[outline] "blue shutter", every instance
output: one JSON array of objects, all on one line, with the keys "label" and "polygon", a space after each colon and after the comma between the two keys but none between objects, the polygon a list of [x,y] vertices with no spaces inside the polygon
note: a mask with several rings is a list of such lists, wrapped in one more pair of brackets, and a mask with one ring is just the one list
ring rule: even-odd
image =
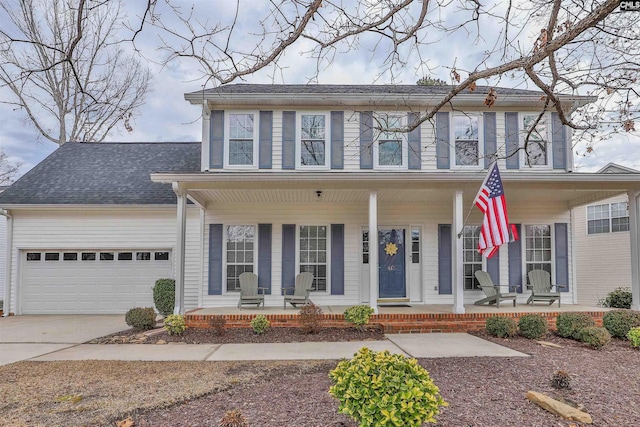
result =
[{"label": "blue shutter", "polygon": [[439,294],[452,294],[452,226],[449,224],[438,224],[438,288]]},{"label": "blue shutter", "polygon": [[[518,286],[517,292],[521,293],[523,292],[522,281],[522,264],[521,239],[508,243],[508,260],[509,286]],[[515,227],[519,236],[522,236],[520,224],[515,224]]]},{"label": "blue shutter", "polygon": [[553,161],[553,169],[566,169],[567,165],[567,156],[566,129],[559,117],[558,113],[554,112],[551,114],[552,122],[552,139]]},{"label": "blue shutter", "polygon": [[519,164],[519,132],[518,113],[514,112],[507,112],[505,115],[505,128],[506,156],[507,154],[506,163],[506,169],[519,169],[520,165]]},{"label": "blue shutter", "polygon": [[[413,130],[409,132],[408,137],[408,169],[421,169],[421,124]],[[410,125],[414,123],[419,119],[420,115],[417,113],[408,113],[408,124]]]},{"label": "blue shutter", "polygon": [[372,112],[360,112],[360,169],[373,169],[373,119]]},{"label": "blue shutter", "polygon": [[295,151],[296,145],[296,113],[293,111],[284,111],[282,121],[282,169],[295,169],[296,159],[296,155]]},{"label": "blue shutter", "polygon": [[271,274],[272,258],[272,224],[258,224],[258,286],[267,289],[265,293],[267,294],[271,294],[271,282],[272,278]]},{"label": "blue shutter", "polygon": [[492,280],[495,285],[500,285],[499,254],[498,250],[492,257],[486,260],[486,266],[487,272],[490,276]]},{"label": "blue shutter", "polygon": [[332,224],[331,227],[331,295],[344,295],[344,224]]},{"label": "blue shutter", "polygon": [[449,112],[438,112],[436,115],[436,155],[437,169],[450,169],[450,131]]},{"label": "blue shutter", "polygon": [[331,169],[344,169],[344,111],[331,111]]},{"label": "blue shutter", "polygon": [[568,242],[568,223],[555,223],[555,268],[556,278],[555,283],[559,285],[564,285],[564,288],[560,288],[562,292],[569,292],[569,268],[568,255],[569,251]]},{"label": "blue shutter", "polygon": [[282,283],[282,287],[295,287],[296,265],[295,259],[296,251],[296,226],[292,224],[284,224],[282,228]]},{"label": "blue shutter", "polygon": [[223,168],[224,160],[224,111],[220,110],[211,111],[210,118],[210,169],[218,169]]},{"label": "blue shutter", "polygon": [[273,111],[260,111],[259,126],[259,169],[272,169],[272,140],[273,118]]},{"label": "blue shutter", "polygon": [[208,295],[222,295],[222,278],[223,266],[222,262],[223,246],[223,224],[210,224],[209,229],[209,266],[208,289]]},{"label": "blue shutter", "polygon": [[497,145],[496,122],[496,112],[485,112],[483,116],[484,136],[484,166],[486,170],[492,162],[496,160],[497,156]]}]

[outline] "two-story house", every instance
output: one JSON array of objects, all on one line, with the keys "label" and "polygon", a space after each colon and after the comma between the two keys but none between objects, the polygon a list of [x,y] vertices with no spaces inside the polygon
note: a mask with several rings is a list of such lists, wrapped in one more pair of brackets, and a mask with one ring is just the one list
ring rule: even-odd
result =
[{"label": "two-story house", "polygon": [[[486,269],[498,285],[515,287],[523,304],[527,299],[526,274],[530,269],[546,269],[564,289],[563,304],[574,302],[576,283],[571,208],[613,196],[640,190],[638,174],[574,174],[570,131],[553,111],[544,113],[524,149],[524,139],[545,103],[538,91],[497,88],[498,100],[490,109],[484,103],[488,87],[458,95],[431,119],[414,126],[421,114],[447,94],[449,87],[332,85],[266,85],[234,84],[187,94],[186,100],[202,108],[202,143],[137,143],[65,144],[0,196],[0,207],[7,209],[9,245],[5,313],[119,313],[134,306],[151,305],[150,289],[156,278],[175,276],[179,308],[236,306],[241,272],[256,272],[260,286],[267,289],[266,306],[282,305],[281,288],[291,286],[298,272],[314,273],[312,300],[319,305],[339,305],[399,303],[449,305],[456,314],[481,297],[473,272]],[[472,203],[492,161],[496,160],[501,171],[510,218],[521,239],[504,246],[489,260],[476,253],[482,217]],[[573,109],[592,101],[588,96],[560,96]]]}]

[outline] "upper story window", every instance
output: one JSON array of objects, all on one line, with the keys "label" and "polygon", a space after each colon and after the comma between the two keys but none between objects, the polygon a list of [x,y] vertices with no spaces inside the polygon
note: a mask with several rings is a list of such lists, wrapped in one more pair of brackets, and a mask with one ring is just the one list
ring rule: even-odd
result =
[{"label": "upper story window", "polygon": [[454,145],[451,147],[454,152],[453,158],[456,166],[479,166],[483,143],[483,139],[481,135],[481,114],[468,113],[466,114],[455,114],[453,121]]},{"label": "upper story window", "polygon": [[551,151],[549,145],[549,135],[548,118],[546,114],[542,116],[533,129],[539,114],[522,114],[522,139],[521,144],[523,147],[529,130],[533,128],[529,136],[527,148],[523,150],[524,160],[522,164],[529,166],[544,167],[551,166]]},{"label": "upper story window", "polygon": [[296,134],[299,135],[299,156],[298,160],[301,167],[306,167],[325,168],[329,166],[328,160],[329,156],[330,145],[326,137],[330,134],[329,129],[329,117],[328,113],[314,113],[312,114],[299,114],[298,124],[299,132]]},{"label": "upper story window", "polygon": [[599,234],[612,232],[629,231],[629,223],[628,204],[625,202],[606,204],[587,206],[587,234]]},{"label": "upper story window", "polygon": [[257,167],[257,129],[255,117],[256,113],[238,113],[230,112],[227,116],[225,135],[227,135],[225,153],[229,154],[225,157],[226,166],[233,167]]},{"label": "upper story window", "polygon": [[408,160],[408,146],[405,133],[390,131],[393,129],[399,129],[405,127],[405,117],[400,115],[390,115],[384,114],[376,117],[377,124],[381,129],[377,139],[374,143],[373,151],[374,155],[374,166],[377,168],[406,168]]}]

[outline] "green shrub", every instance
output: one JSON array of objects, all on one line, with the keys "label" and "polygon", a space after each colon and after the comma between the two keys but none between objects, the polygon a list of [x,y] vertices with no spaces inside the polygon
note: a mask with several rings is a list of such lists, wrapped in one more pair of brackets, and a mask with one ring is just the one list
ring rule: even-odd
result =
[{"label": "green shrub", "polygon": [[323,313],[322,308],[310,302],[309,304],[306,304],[300,309],[299,316],[300,327],[304,333],[309,334],[318,333],[322,329]]},{"label": "green shrub", "polygon": [[167,316],[173,313],[175,302],[175,280],[171,279],[158,279],[155,283],[153,290],[153,297],[155,306],[159,313],[164,316]]},{"label": "green shrub", "polygon": [[568,372],[561,370],[557,370],[554,374],[551,379],[551,387],[558,389],[571,389],[570,382],[571,378]]},{"label": "green shrub", "polygon": [[582,313],[565,312],[558,315],[556,321],[556,326],[558,334],[562,337],[580,340],[580,330],[587,327],[591,327],[595,326],[595,322],[593,318],[586,314]]},{"label": "green shrub", "polygon": [[136,330],[148,330],[154,328],[156,324],[156,313],[152,307],[140,308],[142,307],[131,308],[126,314],[125,317],[126,324],[130,326]]},{"label": "green shrub", "polygon": [[599,301],[599,304],[604,307],[626,309],[630,309],[632,301],[632,296],[630,288],[619,287],[612,291],[603,299]]},{"label": "green shrub", "polygon": [[595,349],[599,349],[603,347],[611,341],[611,336],[605,328],[601,327],[592,326],[581,329],[579,335],[579,339],[586,344]]},{"label": "green shrub", "polygon": [[349,416],[363,427],[372,426],[421,426],[425,422],[435,423],[435,417],[440,413],[440,407],[448,405],[439,394],[439,388],[434,384],[427,371],[413,359],[386,351],[376,352],[363,346],[352,360],[342,360],[329,375],[333,382],[328,392],[340,401],[338,412]]},{"label": "green shrub", "polygon": [[633,327],[635,328],[631,328],[627,334],[627,338],[628,338],[631,344],[631,346],[635,348],[640,347],[640,327]]},{"label": "green shrub", "polygon": [[627,310],[615,310],[606,313],[603,318],[603,325],[613,337],[624,339],[631,328],[640,326],[640,313],[638,312]]},{"label": "green shrub", "polygon": [[518,325],[520,332],[520,334],[527,338],[532,339],[538,339],[543,337],[547,334],[548,330],[548,323],[546,319],[542,316],[537,314],[528,314],[523,316],[519,320]]},{"label": "green shrub", "polygon": [[514,319],[509,317],[498,316],[494,316],[486,319],[486,330],[489,334],[497,337],[504,338],[511,337],[515,335],[517,331],[517,325]]},{"label": "green shrub", "polygon": [[266,316],[262,315],[258,315],[253,319],[251,320],[250,324],[254,331],[258,334],[264,334],[269,327],[270,327],[270,323]]},{"label": "green shrub", "polygon": [[185,320],[184,316],[177,314],[173,314],[166,317],[164,321],[164,328],[168,331],[169,335],[182,335],[186,329]]},{"label": "green shrub", "polygon": [[365,305],[358,305],[356,306],[352,306],[348,308],[344,311],[344,316],[345,320],[359,327],[361,327],[366,324],[368,324],[370,316],[374,313],[374,309],[369,306]]},{"label": "green shrub", "polygon": [[215,315],[210,318],[208,322],[209,326],[213,329],[216,334],[220,335],[224,333],[225,331],[226,322],[226,318],[222,315]]}]

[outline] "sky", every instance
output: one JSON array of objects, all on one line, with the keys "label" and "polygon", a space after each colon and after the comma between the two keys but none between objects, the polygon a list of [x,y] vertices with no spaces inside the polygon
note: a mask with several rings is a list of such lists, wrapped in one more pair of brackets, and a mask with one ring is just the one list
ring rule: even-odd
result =
[{"label": "sky", "polygon": [[[184,100],[184,93],[200,90],[203,83],[195,63],[185,60],[173,62],[166,66],[161,66],[156,62],[164,55],[156,49],[160,42],[158,31],[148,27],[138,41],[137,47],[143,52],[154,79],[151,92],[147,96],[144,106],[136,113],[132,122],[133,131],[129,132],[121,128],[110,135],[106,141],[156,142],[169,141],[199,141],[201,136],[200,108],[191,105]],[[461,70],[465,64],[477,63],[483,52],[465,32],[458,32],[432,45],[420,55],[412,54],[408,63],[396,75],[396,83],[413,84],[425,73],[425,67],[420,68],[421,60],[428,59],[433,76],[450,81],[447,68],[456,63]],[[8,154],[10,161],[22,163],[20,174],[25,173],[57,148],[56,144],[44,139],[27,120],[24,112],[6,104],[0,103],[0,147]],[[388,83],[388,75],[380,77],[378,64],[389,50],[364,37],[360,41],[361,49],[344,54],[338,54],[322,72],[317,82],[327,84],[357,84]],[[587,156],[575,156],[575,162],[578,171],[588,172],[595,171],[612,162],[640,170],[640,139],[626,134],[597,144],[593,152]],[[267,69],[236,82],[255,83],[281,83],[294,84],[307,83],[314,73],[317,64],[302,53],[311,45],[303,40],[286,52],[280,64],[283,68],[273,77],[273,69]],[[199,19],[223,20],[233,16],[232,2],[216,2],[215,16],[205,5],[211,3],[204,0],[196,0]],[[239,22],[235,34],[245,34],[237,38],[240,43],[251,43],[251,29],[256,26],[255,17],[261,14],[260,2],[252,3],[253,13]],[[126,4],[128,17],[133,23],[142,11],[131,3]],[[9,100],[12,94],[5,88],[0,88],[0,100]],[[534,34],[523,34],[521,38],[526,43],[533,44]],[[460,17],[444,14],[439,18],[451,23]],[[499,85],[509,86],[509,80],[505,79]],[[485,33],[485,39],[490,40],[494,34]],[[170,13],[163,15],[171,25]],[[491,32],[493,28],[488,24],[483,30]],[[210,12],[212,16],[203,16]]]}]

